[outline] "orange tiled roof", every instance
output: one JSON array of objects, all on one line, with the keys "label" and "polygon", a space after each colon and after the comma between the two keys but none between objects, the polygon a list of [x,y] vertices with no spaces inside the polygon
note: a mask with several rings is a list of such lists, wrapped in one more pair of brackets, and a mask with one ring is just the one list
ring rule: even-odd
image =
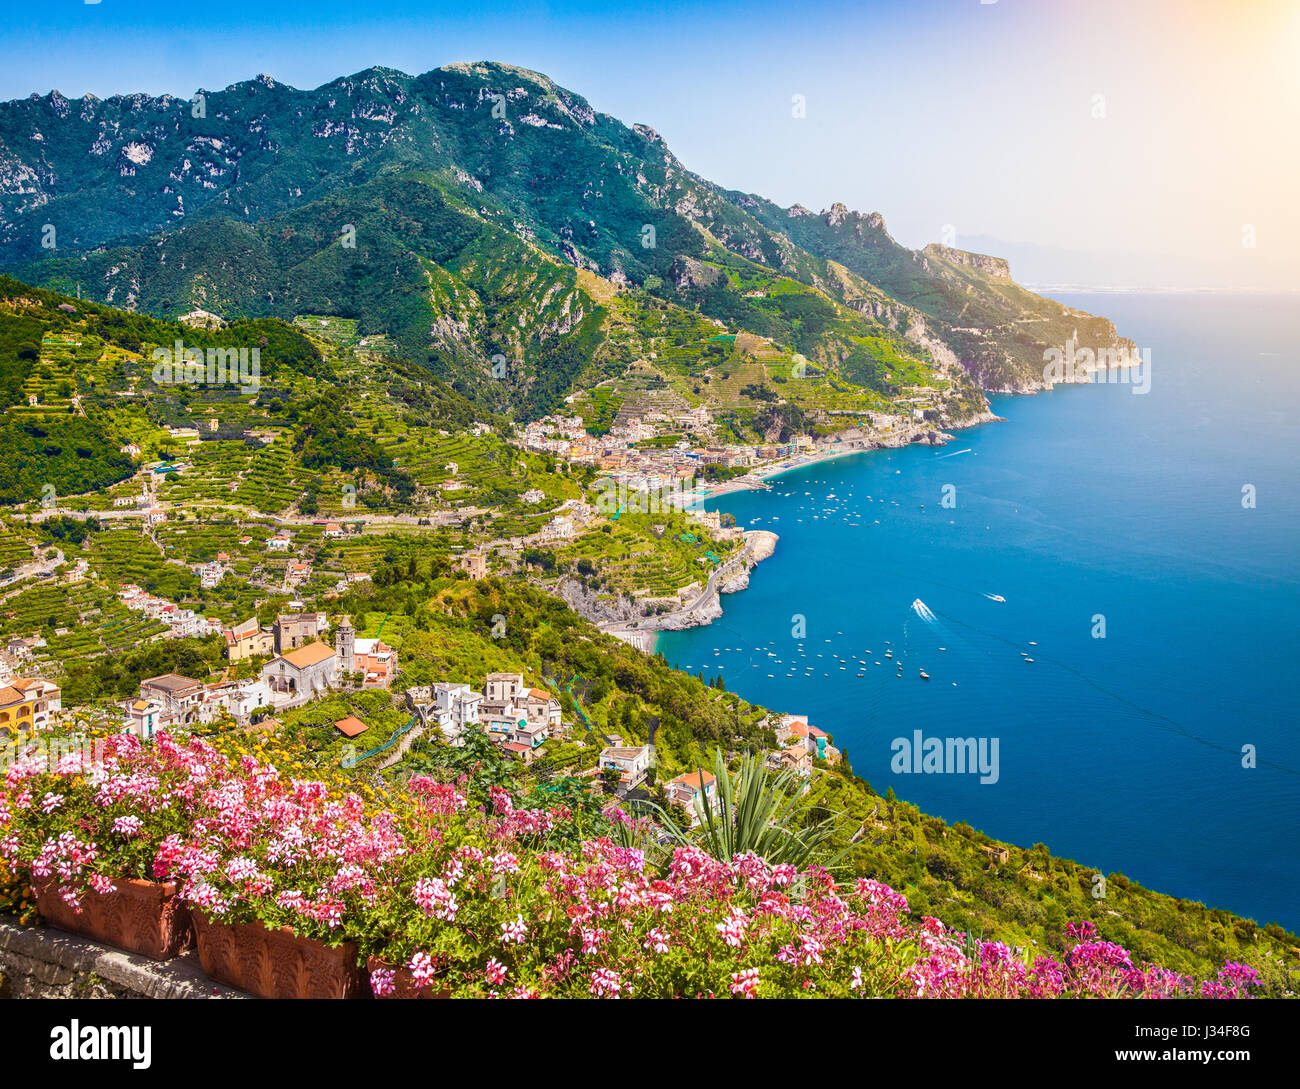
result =
[{"label": "orange tiled roof", "polygon": [[47,685],[51,688],[57,691],[59,686],[55,685],[41,677],[34,677],[15,679],[12,684],[21,691],[26,692],[36,688],[40,688]]},{"label": "orange tiled roof", "polygon": [[674,778],[670,783],[680,783],[690,787],[697,791],[705,789],[709,785],[716,781],[715,776],[707,772],[698,771],[694,773],[685,773]]},{"label": "orange tiled roof", "polygon": [[332,647],[321,641],[315,641],[281,656],[285,661],[299,669],[306,668],[326,660],[335,653]]}]

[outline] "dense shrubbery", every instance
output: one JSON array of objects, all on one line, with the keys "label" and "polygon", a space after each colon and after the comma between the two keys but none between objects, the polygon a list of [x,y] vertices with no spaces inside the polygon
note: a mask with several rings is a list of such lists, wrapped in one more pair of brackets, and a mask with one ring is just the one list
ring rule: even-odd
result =
[{"label": "dense shrubbery", "polygon": [[138,692],[139,681],[147,677],[173,672],[206,681],[211,670],[224,662],[224,640],[213,635],[203,640],[163,640],[114,656],[96,658],[82,664],[79,669],[65,677],[62,683],[64,701],[67,706],[78,707],[104,700],[118,700],[133,696]]},{"label": "dense shrubbery", "polygon": [[346,398],[340,391],[332,390],[303,408],[296,421],[295,447],[305,467],[311,469],[335,468],[372,474],[384,488],[391,490],[393,501],[399,504],[409,501],[415,487],[412,480],[394,467],[392,459],[375,439],[350,426]]},{"label": "dense shrubbery", "polygon": [[[70,356],[79,364],[95,363],[107,344],[132,353],[146,353],[146,362],[128,364],[147,384],[149,377],[147,353],[151,346],[171,347],[178,339],[191,348],[255,348],[259,352],[260,378],[265,383],[294,374],[328,377],[330,370],[315,347],[300,331],[275,319],[240,320],[217,330],[199,329],[48,292],[0,275],[0,410],[24,404],[24,383],[41,369],[43,338],[48,334],[82,343]],[[119,432],[119,421],[103,403],[96,404],[92,383],[72,372],[59,383],[58,396],[68,399],[77,392],[87,398],[80,415],[71,403],[39,406],[21,415],[9,410],[0,421],[0,503],[14,503],[47,497],[49,485],[57,498],[98,490],[129,477],[135,468],[132,458],[119,450],[129,436]],[[150,407],[157,418],[171,423],[174,406],[169,398],[158,398]],[[182,402],[191,391],[181,388],[175,395]]]},{"label": "dense shrubbery", "polygon": [[[24,419],[0,418],[0,503],[9,504],[44,498],[52,494],[56,499],[108,486],[131,475],[134,469],[131,458],[119,451],[116,439],[97,416],[82,417],[70,415],[66,417],[41,416]],[[47,484],[53,487],[52,493],[46,491]]]},{"label": "dense shrubbery", "polygon": [[102,525],[97,517],[89,517],[83,521],[66,515],[49,518],[39,524],[39,531],[43,539],[51,541],[68,541],[77,545],[82,544],[88,536],[101,530]]}]

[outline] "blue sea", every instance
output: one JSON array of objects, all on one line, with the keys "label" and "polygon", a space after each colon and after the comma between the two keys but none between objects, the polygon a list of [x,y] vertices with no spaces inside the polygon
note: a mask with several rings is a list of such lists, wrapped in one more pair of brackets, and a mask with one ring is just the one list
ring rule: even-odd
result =
[{"label": "blue sea", "polygon": [[[1056,296],[1069,305],[1105,315],[1152,356],[1148,394],[1122,383],[1059,387],[1052,393],[992,399],[1003,421],[959,431],[947,447],[914,446],[855,455],[775,477],[771,493],[735,493],[701,506],[732,512],[740,525],[779,533],[777,552],[754,570],[748,590],[723,597],[724,617],[708,627],[661,635],[657,647],[679,669],[725,677],[727,688],[770,708],[806,714],[846,751],[857,774],[928,811],[1024,846],[1043,842],[1055,853],[1170,894],[1300,930],[1300,729],[1296,685],[1300,629],[1300,297],[1099,294]],[[977,775],[901,773],[891,768],[894,740],[922,736],[998,738],[999,779],[983,785]]]}]

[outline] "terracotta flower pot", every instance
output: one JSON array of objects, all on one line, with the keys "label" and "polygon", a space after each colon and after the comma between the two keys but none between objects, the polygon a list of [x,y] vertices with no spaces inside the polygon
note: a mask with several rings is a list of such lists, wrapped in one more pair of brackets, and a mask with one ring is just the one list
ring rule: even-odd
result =
[{"label": "terracotta flower pot", "polygon": [[295,935],[289,928],[270,929],[258,922],[229,925],[216,921],[197,909],[193,913],[199,958],[206,973],[215,980],[264,998],[369,998],[370,990],[366,970],[358,966],[358,947],[353,941],[330,947],[316,940]]},{"label": "terracotta flower pot", "polygon": [[404,966],[393,966],[375,955],[367,958],[367,970],[372,974],[379,970],[393,971],[392,992],[387,994],[374,994],[375,999],[441,999],[449,997],[451,989],[435,985],[421,986],[416,983],[412,972]]},{"label": "terracotta flower pot", "polygon": [[89,889],[80,894],[80,913],[68,905],[59,894],[59,883],[56,878],[40,879],[33,877],[31,884],[40,914],[49,925],[158,960],[168,960],[187,950],[194,940],[190,912],[177,896],[176,882],[158,883],[133,879],[115,880],[116,890],[102,895]]}]

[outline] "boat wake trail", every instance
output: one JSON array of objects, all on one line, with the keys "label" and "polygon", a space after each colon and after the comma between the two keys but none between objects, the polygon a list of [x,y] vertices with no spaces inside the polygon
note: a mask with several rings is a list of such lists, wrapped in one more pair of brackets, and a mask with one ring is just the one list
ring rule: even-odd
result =
[{"label": "boat wake trail", "polygon": [[928,623],[933,625],[937,619],[935,614],[921,599],[917,598],[913,602],[911,606],[912,611],[920,618]]},{"label": "boat wake trail", "polygon": [[1000,603],[1005,603],[1006,598],[1001,595],[992,594],[981,592],[981,595],[989,600]]}]

